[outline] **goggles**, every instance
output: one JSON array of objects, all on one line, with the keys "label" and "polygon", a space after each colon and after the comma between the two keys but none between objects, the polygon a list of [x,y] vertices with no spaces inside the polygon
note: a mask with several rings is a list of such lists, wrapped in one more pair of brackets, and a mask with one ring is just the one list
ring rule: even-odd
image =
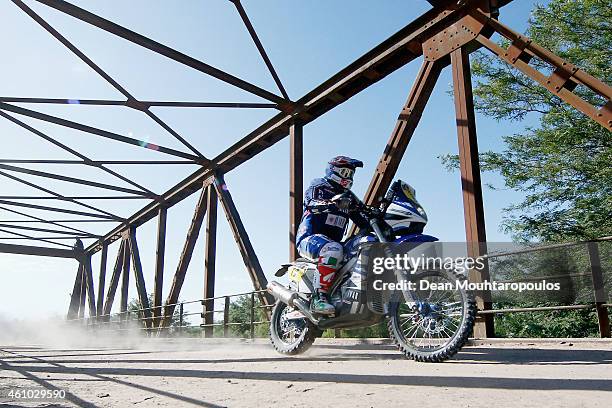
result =
[{"label": "goggles", "polygon": [[353,177],[355,170],[353,169],[348,168],[344,167],[345,168],[339,167],[334,167],[332,171],[341,177],[347,179],[353,179]]}]

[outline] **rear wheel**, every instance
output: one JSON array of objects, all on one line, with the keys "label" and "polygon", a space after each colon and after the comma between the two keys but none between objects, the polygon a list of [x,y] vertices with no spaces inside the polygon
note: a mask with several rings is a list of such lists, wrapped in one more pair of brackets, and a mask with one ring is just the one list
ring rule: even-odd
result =
[{"label": "rear wheel", "polygon": [[279,301],[273,309],[270,324],[270,339],[275,349],[282,354],[295,355],[305,352],[322,333],[312,322],[305,318],[290,318],[289,314],[298,310]]},{"label": "rear wheel", "polygon": [[476,306],[472,295],[469,291],[458,288],[456,284],[467,279],[451,271],[424,271],[414,275],[419,288],[419,281],[424,280],[436,285],[447,284],[450,289],[438,290],[420,290],[412,291],[404,297],[403,302],[395,302],[390,305],[388,327],[391,336],[400,350],[409,358],[425,362],[440,362],[448,359],[458,352],[466,343],[473,327],[476,311]]}]

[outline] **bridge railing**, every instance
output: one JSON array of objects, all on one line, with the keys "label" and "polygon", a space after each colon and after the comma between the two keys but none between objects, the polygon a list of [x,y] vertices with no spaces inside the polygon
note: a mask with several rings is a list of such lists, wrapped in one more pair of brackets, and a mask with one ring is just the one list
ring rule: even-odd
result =
[{"label": "bridge railing", "polygon": [[523,277],[519,279],[503,281],[508,283],[546,278],[550,279],[565,278],[574,279],[584,277],[590,278],[592,286],[593,301],[579,304],[529,307],[513,307],[478,311],[479,315],[492,314],[522,313],[564,310],[594,310],[597,316],[600,337],[611,337],[611,330],[608,310],[612,305],[609,300],[606,285],[612,281],[609,277],[606,281],[602,266],[600,250],[600,243],[612,243],[612,235],[588,241],[573,242],[541,246],[506,252],[484,255],[491,260],[508,256],[583,246],[587,251],[587,271],[581,273],[553,275],[533,277]]},{"label": "bridge railing", "polygon": [[[95,330],[140,330],[150,335],[202,335],[206,337],[247,337],[254,338],[257,326],[270,323],[267,317],[270,313],[257,313],[259,309],[269,311],[272,306],[259,304],[257,295],[266,291],[260,290],[179,302],[156,307],[140,308],[109,314],[67,320],[71,322],[79,322]],[[490,314],[526,313],[565,310],[592,310],[597,314],[600,337],[610,337],[610,324],[608,308],[612,307],[607,294],[606,285],[611,279],[605,279],[601,263],[600,242],[612,242],[612,236],[584,242],[575,242],[542,246],[531,248],[486,255],[489,260],[520,254],[585,245],[588,255],[588,273],[579,273],[571,275],[549,275],[544,278],[567,277],[590,277],[593,289],[593,301],[578,304],[529,307],[512,307],[478,311],[479,315]],[[168,327],[158,327],[161,320],[161,310],[169,306],[176,306],[174,314]],[[232,299],[242,298],[243,304],[236,307],[238,314],[242,313],[239,321],[231,321]],[[199,316],[202,320],[201,324],[192,326],[188,319],[194,316]],[[189,311],[195,305],[202,307],[201,311]],[[152,311],[152,317],[143,317],[146,310]],[[215,309],[214,304],[222,304],[222,309]],[[503,281],[506,282],[518,282],[522,279]],[[522,281],[536,278],[527,276]],[[239,326],[240,330],[232,329]],[[211,309],[207,311],[207,304]],[[243,316],[246,311],[248,316]]]},{"label": "bridge railing", "polygon": [[[164,336],[171,335],[199,334],[207,334],[207,337],[235,337],[230,328],[238,326],[247,329],[250,338],[254,338],[257,325],[270,324],[265,313],[257,313],[258,310],[272,309],[273,305],[263,305],[259,304],[257,295],[266,291],[260,290],[186,301],[182,301],[172,304],[166,304],[162,306],[145,308],[132,308],[124,311],[94,316],[83,316],[73,319],[67,319],[67,323],[79,323],[92,330],[123,331],[130,331],[139,330],[149,334]],[[232,321],[230,313],[233,298],[246,297],[249,301],[247,305],[248,321]],[[162,310],[169,306],[175,306],[175,311],[169,326],[164,327],[158,326],[162,319],[161,316],[144,317],[144,311],[150,311],[154,315],[158,308]],[[222,315],[221,319],[211,319],[213,323],[204,323],[194,326],[187,319],[197,315],[204,321],[207,315],[214,315]],[[216,309],[206,310],[204,306],[219,300],[223,301],[223,309]],[[204,311],[191,312],[186,309],[194,305],[202,305]],[[221,328],[220,333],[215,333],[215,328]]]}]

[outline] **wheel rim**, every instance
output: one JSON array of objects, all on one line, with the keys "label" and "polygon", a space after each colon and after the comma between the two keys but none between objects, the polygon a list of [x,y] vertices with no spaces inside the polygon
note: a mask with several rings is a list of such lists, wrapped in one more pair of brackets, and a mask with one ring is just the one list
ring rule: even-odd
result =
[{"label": "wheel rim", "polygon": [[289,306],[285,306],[281,312],[277,321],[276,330],[280,341],[287,345],[292,345],[300,341],[306,326],[304,319],[287,319],[287,315],[295,310]]},{"label": "wheel rim", "polygon": [[[457,336],[463,324],[465,308],[463,296],[459,290],[419,290],[411,292],[413,299],[399,304],[396,312],[397,332],[403,341],[412,348],[422,352],[434,352],[444,348]],[[437,275],[423,276],[419,278],[436,284],[447,283],[456,284],[446,277]]]}]

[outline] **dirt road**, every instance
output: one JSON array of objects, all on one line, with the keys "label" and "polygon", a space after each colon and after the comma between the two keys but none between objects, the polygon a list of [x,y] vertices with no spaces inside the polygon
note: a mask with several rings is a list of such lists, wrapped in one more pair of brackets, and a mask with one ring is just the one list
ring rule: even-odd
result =
[{"label": "dirt road", "polygon": [[292,358],[279,355],[264,343],[183,341],[146,341],[130,347],[60,348],[33,346],[0,345],[0,389],[19,387],[41,387],[67,390],[67,400],[50,402],[25,402],[14,400],[5,406],[39,406],[152,407],[158,406],[253,407],[302,407],[323,406],[346,407],[403,407],[422,406],[479,407],[609,407],[612,400],[612,342],[555,342],[550,344],[528,343],[467,346],[454,360],[440,364],[417,363],[403,359],[392,346],[320,339],[307,354]]}]

